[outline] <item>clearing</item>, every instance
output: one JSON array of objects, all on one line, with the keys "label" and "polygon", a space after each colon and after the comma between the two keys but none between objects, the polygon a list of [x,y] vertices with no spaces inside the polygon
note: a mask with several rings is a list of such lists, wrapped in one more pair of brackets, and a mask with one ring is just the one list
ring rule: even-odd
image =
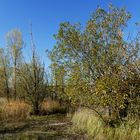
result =
[{"label": "clearing", "polygon": [[28,119],[28,120],[21,122],[5,123],[1,123],[0,130],[0,140],[81,140],[85,139],[81,136],[76,134],[72,134],[69,130],[69,129],[71,126],[70,118],[65,115],[50,115],[48,116],[37,116],[39,117],[33,116]]}]

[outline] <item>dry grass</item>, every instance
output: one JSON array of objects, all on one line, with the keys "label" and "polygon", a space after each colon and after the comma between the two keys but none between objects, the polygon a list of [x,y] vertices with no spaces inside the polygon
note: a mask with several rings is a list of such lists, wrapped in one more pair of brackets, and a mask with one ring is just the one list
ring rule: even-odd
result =
[{"label": "dry grass", "polygon": [[85,134],[85,135],[87,139],[104,140],[139,140],[140,138],[139,125],[138,121],[137,123],[132,125],[132,122],[130,121],[115,128],[110,127],[105,125],[92,111],[85,109],[82,110],[75,113],[72,119],[73,124],[72,129],[73,132]]},{"label": "dry grass", "polygon": [[[9,102],[4,98],[0,98],[0,121],[8,122],[17,121],[21,121],[27,119],[29,117],[31,110],[31,106],[23,101],[19,100],[15,100],[17,101],[11,99]],[[60,104],[56,101],[48,100],[44,100],[41,105],[41,109],[40,110],[41,114],[39,115],[45,115],[59,113],[64,113],[66,112],[64,108],[60,106]]]},{"label": "dry grass", "polygon": [[44,100],[42,104],[41,105],[41,109],[44,110],[51,110],[57,108],[61,107],[60,106],[60,105],[57,101],[49,100]]},{"label": "dry grass", "polygon": [[58,101],[48,100],[44,100],[42,104],[41,105],[41,114],[45,114],[43,115],[49,114],[62,113],[66,112],[65,111],[65,109],[61,107]]},{"label": "dry grass", "polygon": [[0,121],[16,121],[25,120],[29,115],[30,110],[30,106],[24,102],[23,101],[19,101],[11,100],[8,102],[4,99],[0,99]]}]

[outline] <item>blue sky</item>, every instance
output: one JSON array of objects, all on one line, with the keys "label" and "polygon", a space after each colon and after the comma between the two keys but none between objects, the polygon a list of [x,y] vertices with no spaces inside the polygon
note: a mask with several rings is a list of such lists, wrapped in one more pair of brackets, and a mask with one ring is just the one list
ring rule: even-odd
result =
[{"label": "blue sky", "polygon": [[60,23],[65,21],[69,21],[73,23],[78,22],[82,22],[80,23],[85,24],[86,22],[90,17],[92,13],[97,7],[97,5],[106,9],[107,9],[109,3],[111,3],[115,6],[120,7],[124,7],[132,14],[132,18],[130,22],[129,21],[129,26],[127,31],[133,32],[134,28],[133,29],[134,25],[133,23],[138,22],[140,21],[140,1],[138,0],[0,0],[0,47],[6,47],[5,38],[6,33],[12,29],[17,28],[21,30],[23,34],[24,42],[25,40],[26,48],[24,49],[24,53],[26,57],[30,55],[30,43],[29,28],[29,24],[31,21],[33,25],[33,29],[34,39],[36,44],[37,50],[42,60],[43,58],[47,65],[47,67],[50,63],[46,56],[45,51],[47,49],[51,50],[50,49],[55,45],[55,41],[53,37],[53,34],[57,33],[59,26]]}]

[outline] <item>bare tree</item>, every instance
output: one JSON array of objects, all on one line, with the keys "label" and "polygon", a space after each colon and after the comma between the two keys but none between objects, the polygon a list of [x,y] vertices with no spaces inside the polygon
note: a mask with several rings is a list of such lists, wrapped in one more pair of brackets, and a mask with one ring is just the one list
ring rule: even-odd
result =
[{"label": "bare tree", "polygon": [[30,35],[31,35],[32,47],[32,58],[30,63],[26,63],[26,62],[22,65],[18,71],[20,81],[21,85],[26,94],[26,98],[28,102],[29,101],[32,106],[32,114],[38,115],[40,112],[40,105],[42,101],[43,101],[47,94],[48,90],[48,82],[45,70],[45,68],[44,64],[42,64],[36,54],[35,50],[35,46],[33,40],[32,33],[32,31]]}]

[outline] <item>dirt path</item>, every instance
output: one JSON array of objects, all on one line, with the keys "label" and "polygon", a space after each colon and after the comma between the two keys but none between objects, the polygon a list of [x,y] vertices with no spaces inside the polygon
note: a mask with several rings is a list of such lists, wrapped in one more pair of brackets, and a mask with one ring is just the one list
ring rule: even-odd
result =
[{"label": "dirt path", "polygon": [[69,128],[71,127],[71,123],[69,118],[63,115],[53,115],[51,116],[37,117],[33,117],[28,120],[24,122],[18,122],[2,124],[0,128],[0,140],[82,140],[84,139],[80,136],[75,134],[70,133]]}]

